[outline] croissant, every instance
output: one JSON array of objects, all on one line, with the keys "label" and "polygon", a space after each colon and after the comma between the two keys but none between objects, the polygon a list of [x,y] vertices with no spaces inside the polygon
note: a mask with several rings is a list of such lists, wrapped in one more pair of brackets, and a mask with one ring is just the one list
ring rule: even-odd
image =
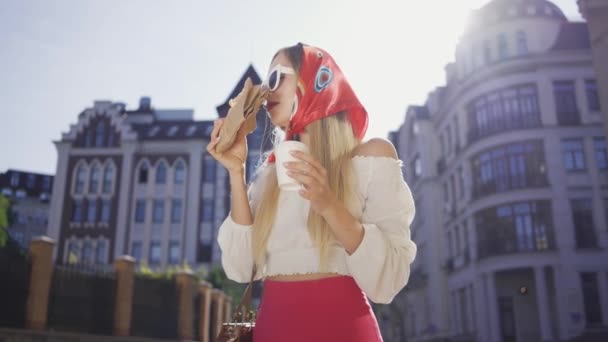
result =
[{"label": "croissant", "polygon": [[246,135],[251,133],[257,128],[256,115],[268,94],[268,90],[258,85],[253,85],[251,79],[248,77],[241,92],[234,98],[229,101],[230,108],[219,133],[220,140],[215,148],[217,153],[222,153],[231,147],[236,139],[238,133],[240,129],[244,130]]}]

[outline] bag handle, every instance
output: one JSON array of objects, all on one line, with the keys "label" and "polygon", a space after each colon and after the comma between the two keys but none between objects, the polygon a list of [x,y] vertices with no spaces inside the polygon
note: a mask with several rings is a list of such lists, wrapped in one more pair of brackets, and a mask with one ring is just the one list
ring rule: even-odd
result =
[{"label": "bag handle", "polygon": [[[251,278],[249,283],[243,294],[239,303],[234,312],[233,317],[233,322],[243,322],[243,318],[247,321],[251,321],[253,317],[251,317],[250,310],[251,312],[252,297],[253,283],[255,275],[257,271],[257,268],[254,261]],[[243,305],[245,305],[246,313],[244,318],[242,313]]]}]

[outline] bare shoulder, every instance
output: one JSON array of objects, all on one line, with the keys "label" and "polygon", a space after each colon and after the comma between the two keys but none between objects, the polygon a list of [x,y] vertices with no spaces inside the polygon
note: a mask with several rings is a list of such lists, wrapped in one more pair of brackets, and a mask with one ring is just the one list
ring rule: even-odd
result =
[{"label": "bare shoulder", "polygon": [[394,145],[389,140],[381,138],[373,138],[365,142],[360,144],[355,150],[355,155],[375,157],[387,157],[395,159],[399,159]]}]

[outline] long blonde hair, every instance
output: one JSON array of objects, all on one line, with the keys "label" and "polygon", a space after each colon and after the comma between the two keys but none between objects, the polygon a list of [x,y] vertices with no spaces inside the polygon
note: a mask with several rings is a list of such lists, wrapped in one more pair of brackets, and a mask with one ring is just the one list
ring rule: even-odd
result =
[{"label": "long blonde hair", "polygon": [[[342,112],[316,121],[307,126],[310,143],[309,149],[312,156],[318,160],[327,171],[328,183],[330,188],[337,197],[354,216],[360,209],[362,202],[355,191],[356,186],[353,167],[351,161],[354,150],[360,143],[354,134],[350,123],[345,112]],[[254,210],[254,218],[252,235],[253,243],[253,257],[258,270],[262,270],[265,262],[267,243],[275,221],[280,190],[278,186],[276,170],[274,166],[264,162],[261,168],[269,167],[268,172],[263,173],[264,179],[258,180],[261,186],[258,204]],[[328,272],[329,249],[335,241],[335,237],[327,222],[311,208],[308,215],[307,226],[309,234],[314,246],[318,248],[320,263],[320,272]]]}]

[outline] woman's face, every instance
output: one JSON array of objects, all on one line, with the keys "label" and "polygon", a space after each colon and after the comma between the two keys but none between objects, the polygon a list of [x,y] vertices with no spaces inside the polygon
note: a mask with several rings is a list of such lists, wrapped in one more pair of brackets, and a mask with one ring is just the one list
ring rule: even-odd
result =
[{"label": "woman's face", "polygon": [[[270,117],[271,122],[276,126],[280,128],[284,131],[288,128],[294,104],[294,97],[296,93],[297,81],[297,75],[293,74],[287,74],[281,73],[280,78],[280,82],[278,88],[269,94],[265,107]],[[284,53],[280,52],[271,63],[269,70],[272,70],[278,64],[284,67],[288,67],[293,69],[293,65]]]}]

